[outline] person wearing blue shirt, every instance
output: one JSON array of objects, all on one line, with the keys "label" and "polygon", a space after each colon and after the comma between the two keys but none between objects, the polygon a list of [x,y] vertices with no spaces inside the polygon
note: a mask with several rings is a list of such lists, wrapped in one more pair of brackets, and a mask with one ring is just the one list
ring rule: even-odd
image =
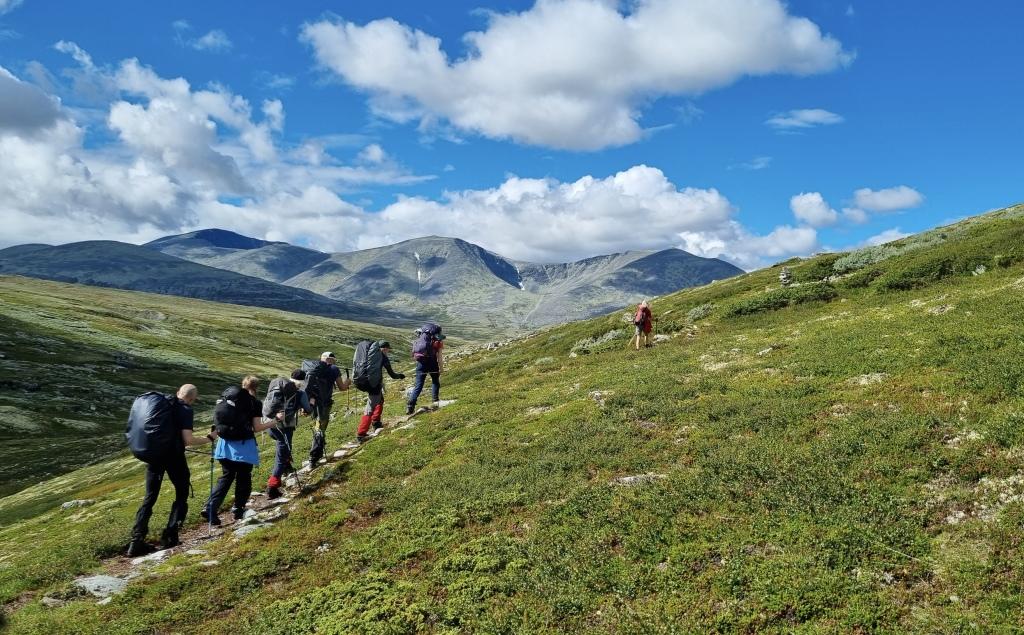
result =
[{"label": "person wearing blue shirt", "polygon": [[233,482],[235,486],[235,499],[231,510],[235,520],[240,520],[244,515],[246,506],[252,490],[252,470],[260,461],[258,445],[254,433],[275,427],[278,420],[284,420],[284,412],[279,413],[275,419],[264,420],[262,416],[262,403],[255,396],[259,387],[259,379],[254,376],[246,376],[242,382],[242,396],[247,398],[234,406],[241,409],[251,423],[245,438],[229,440],[219,437],[214,452],[214,458],[218,460],[222,468],[222,474],[214,488],[211,496],[200,512],[201,517],[212,525],[221,525],[218,512]]}]

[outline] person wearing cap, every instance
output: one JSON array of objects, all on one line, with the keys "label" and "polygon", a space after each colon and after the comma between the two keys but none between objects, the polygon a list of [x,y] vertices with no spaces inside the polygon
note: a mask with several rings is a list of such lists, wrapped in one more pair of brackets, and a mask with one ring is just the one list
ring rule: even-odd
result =
[{"label": "person wearing cap", "polygon": [[306,389],[312,409],[311,414],[314,418],[313,431],[313,438],[310,450],[308,465],[315,467],[323,456],[326,448],[326,429],[330,420],[331,407],[333,403],[332,395],[335,388],[340,391],[347,390],[350,386],[350,380],[342,378],[341,369],[336,366],[336,357],[332,351],[324,351],[320,357],[320,364],[313,370],[307,373]]},{"label": "person wearing cap", "polygon": [[[384,392],[383,377],[376,387],[368,393],[367,402],[364,412],[357,430],[357,441],[362,444],[369,439],[368,433],[371,426],[376,430],[383,426],[381,419],[384,405]],[[386,371],[392,379],[404,379],[405,375],[401,373],[395,373],[391,365],[388,354],[391,350],[390,343],[381,339],[378,343],[382,356],[382,370]]]},{"label": "person wearing cap", "polygon": [[269,430],[269,434],[276,443],[275,462],[267,483],[267,499],[273,500],[281,496],[282,475],[295,470],[292,464],[292,443],[294,431],[297,426],[299,411],[309,414],[312,410],[307,393],[301,388],[306,378],[306,372],[298,369],[291,373],[290,378],[278,377],[270,383],[267,396],[263,403],[263,418],[268,419],[275,419],[280,411],[284,413],[284,418],[278,422],[277,426]]}]

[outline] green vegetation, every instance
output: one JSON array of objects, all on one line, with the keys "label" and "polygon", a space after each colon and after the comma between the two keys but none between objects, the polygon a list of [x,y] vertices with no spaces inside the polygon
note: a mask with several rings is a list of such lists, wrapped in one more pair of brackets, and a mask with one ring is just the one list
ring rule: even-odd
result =
[{"label": "green vegetation", "polygon": [[[104,607],[84,599],[53,610],[41,605],[42,594],[65,591],[72,577],[122,547],[141,491],[140,470],[129,459],[87,468],[0,500],[0,517],[30,507],[35,514],[0,528],[0,598],[20,606],[7,618],[13,632],[506,633],[535,632],[1012,632],[1024,628],[1024,541],[1024,343],[1019,326],[1024,320],[1024,266],[1017,257],[1022,206],[891,244],[848,271],[831,264],[837,280],[780,290],[777,267],[656,299],[655,315],[683,316],[699,306],[717,305],[651,350],[627,351],[624,339],[597,340],[624,327],[622,313],[542,331],[519,343],[462,357],[446,374],[445,393],[459,402],[373,440],[354,460],[322,471],[316,488],[287,520],[238,542],[223,540],[207,547],[221,563],[207,568],[178,555]],[[41,504],[55,488],[65,499],[96,498],[93,507],[63,512]],[[794,277],[804,268],[822,272],[822,260],[793,262]],[[192,481],[205,486],[204,463],[196,462]],[[389,395],[388,417],[398,411],[397,395]],[[938,276],[930,263],[953,262]]]}]

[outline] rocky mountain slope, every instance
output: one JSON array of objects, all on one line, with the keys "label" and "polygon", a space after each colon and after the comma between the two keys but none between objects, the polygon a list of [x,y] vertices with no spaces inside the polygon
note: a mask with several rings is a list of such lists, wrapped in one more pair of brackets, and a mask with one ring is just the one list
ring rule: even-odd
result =
[{"label": "rocky mountain slope", "polygon": [[340,301],[357,301],[398,311],[414,309],[451,324],[485,324],[494,332],[513,331],[589,317],[644,298],[736,275],[742,271],[724,261],[697,257],[678,249],[606,255],[566,264],[544,265],[514,261],[459,239],[430,236],[383,247],[348,253],[325,254],[281,243],[267,243],[221,230],[206,230],[158,240],[146,246],[214,267],[221,267],[312,291]]},{"label": "rocky mountain slope", "polygon": [[[450,406],[399,424],[400,381],[389,388],[385,430],[350,459],[315,469],[283,515],[243,537],[226,532],[204,542],[200,553],[176,552],[101,604],[73,581],[78,575],[100,573],[124,579],[135,566],[114,555],[123,548],[140,494],[141,469],[129,458],[90,467],[0,499],[0,543],[0,597],[13,632],[393,633],[900,632],[1015,632],[1024,613],[1024,544],[1019,537],[1024,518],[1024,346],[1019,327],[1024,319],[1024,205],[876,247],[788,262],[793,284],[780,285],[781,265],[654,299],[658,333],[651,350],[630,350],[628,315],[622,310],[458,357],[443,378]],[[195,489],[205,489],[207,462],[196,456],[192,464]],[[342,417],[331,424],[351,434],[356,421]],[[253,481],[265,480],[269,446]],[[309,428],[303,425],[295,444],[308,448]],[[87,507],[59,507],[75,498],[93,501]],[[203,533],[193,511],[189,535]],[[168,511],[166,491],[155,517]]]},{"label": "rocky mountain slope", "polygon": [[[58,246],[36,245],[22,245],[0,250],[0,274],[25,276],[105,287],[109,287],[212,300],[241,305],[267,307],[338,318],[368,320],[382,322],[395,319],[396,313],[366,306],[358,303],[327,298],[304,289],[289,286],[215,267],[207,266],[139,246],[113,241],[87,241]],[[264,245],[263,249],[275,249],[280,245]]]}]

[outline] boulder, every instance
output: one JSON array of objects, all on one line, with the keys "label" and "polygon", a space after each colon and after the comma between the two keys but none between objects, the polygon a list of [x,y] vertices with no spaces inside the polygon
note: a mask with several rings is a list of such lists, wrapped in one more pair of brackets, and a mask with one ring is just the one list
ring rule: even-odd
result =
[{"label": "boulder", "polygon": [[96,597],[104,598],[121,593],[125,590],[128,582],[124,579],[107,575],[96,575],[78,578],[74,581],[74,585]]}]

